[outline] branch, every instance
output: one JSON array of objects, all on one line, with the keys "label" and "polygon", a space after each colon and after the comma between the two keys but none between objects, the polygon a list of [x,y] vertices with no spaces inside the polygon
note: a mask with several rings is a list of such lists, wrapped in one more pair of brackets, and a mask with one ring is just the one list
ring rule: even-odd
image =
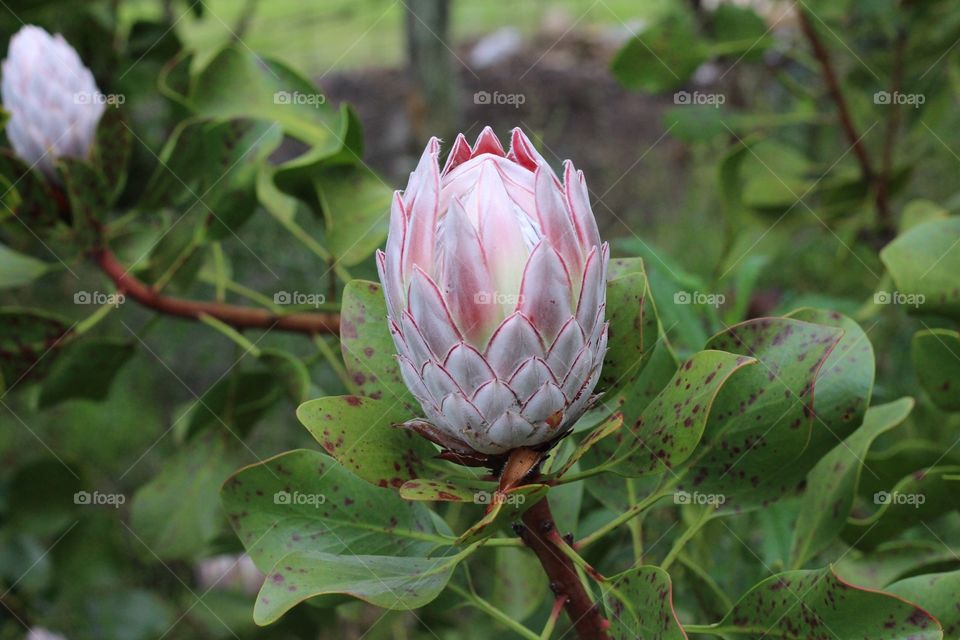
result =
[{"label": "branch", "polygon": [[297,313],[278,315],[267,310],[206,301],[197,301],[165,296],[131,274],[108,248],[104,247],[93,252],[95,261],[116,286],[119,292],[132,298],[145,307],[166,315],[197,320],[204,316],[210,316],[237,329],[276,329],[293,332],[312,334],[339,334],[340,314],[328,313]]},{"label": "branch", "polygon": [[521,533],[521,538],[535,553],[550,581],[550,586],[556,596],[564,601],[564,607],[581,640],[610,640],[606,630],[611,626],[603,616],[599,607],[593,601],[581,582],[572,560],[557,547],[555,525],[547,498],[543,498],[523,514],[522,521],[525,527]]}]

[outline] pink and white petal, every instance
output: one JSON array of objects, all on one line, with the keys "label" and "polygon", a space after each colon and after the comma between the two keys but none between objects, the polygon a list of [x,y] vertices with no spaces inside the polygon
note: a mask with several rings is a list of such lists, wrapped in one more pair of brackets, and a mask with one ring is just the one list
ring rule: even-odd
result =
[{"label": "pink and white petal", "polygon": [[548,164],[529,139],[519,127],[512,129],[511,136],[511,144],[508,158],[513,159],[516,163],[533,172],[540,166]]},{"label": "pink and white petal", "polygon": [[429,193],[433,187],[434,177],[436,178],[435,191],[439,192],[439,161],[440,142],[438,138],[432,136],[423,151],[416,167],[410,175],[407,186],[403,193],[404,205],[409,217],[413,206],[423,191]]},{"label": "pink and white petal", "polygon": [[571,216],[561,190],[557,185],[555,177],[549,167],[540,166],[535,173],[535,197],[538,217],[543,234],[555,248],[566,265],[572,279],[578,279],[583,269],[584,254]]},{"label": "pink and white petal", "polygon": [[473,157],[486,153],[495,155],[501,157],[505,156],[503,148],[499,140],[493,130],[490,126],[486,126],[481,132],[472,147]]},{"label": "pink and white petal", "polygon": [[454,143],[448,155],[446,162],[440,176],[444,176],[457,166],[467,161],[472,157],[473,153],[471,148],[465,137],[462,133],[458,133]]},{"label": "pink and white petal", "polygon": [[583,275],[582,284],[580,288],[576,311],[577,318],[586,333],[591,334],[593,330],[596,318],[596,312],[605,296],[605,283],[603,277],[604,272],[603,255],[602,248],[594,247],[588,255]]},{"label": "pink and white petal", "polygon": [[537,245],[526,264],[521,285],[518,310],[524,313],[537,328],[544,341],[548,344],[552,343],[562,327],[573,315],[571,286],[571,282],[563,262],[548,241],[544,240]]},{"label": "pink and white petal", "polygon": [[500,380],[492,380],[481,386],[472,398],[472,403],[483,416],[487,424],[491,423],[508,410],[519,410],[519,402],[510,387]]},{"label": "pink and white petal", "polygon": [[594,367],[594,356],[593,352],[589,347],[585,346],[575,359],[561,385],[561,389],[567,397],[572,399],[576,397],[584,382],[588,380]]},{"label": "pink and white petal", "polygon": [[511,378],[522,361],[532,356],[543,358],[544,354],[543,342],[537,331],[527,318],[521,312],[516,312],[511,315],[497,328],[492,336],[485,352],[485,359],[501,380],[507,380]]},{"label": "pink and white petal", "polygon": [[486,435],[493,444],[502,452],[508,451],[524,445],[534,444],[529,440],[535,431],[534,427],[520,415],[512,410],[501,415],[489,428]]},{"label": "pink and white petal", "polygon": [[433,251],[439,212],[439,202],[440,182],[438,165],[439,143],[436,138],[432,138],[425,151],[420,164],[411,177],[411,184],[416,183],[416,191],[408,198],[404,192],[404,204],[408,215],[402,260],[404,278],[409,279],[415,265],[429,273],[433,273]]},{"label": "pink and white petal", "polygon": [[570,318],[560,331],[556,339],[547,353],[546,362],[549,368],[557,380],[562,380],[585,344],[585,335],[580,325],[575,318]]},{"label": "pink and white petal", "polygon": [[439,406],[439,402],[442,397],[434,397],[423,382],[421,377],[416,367],[405,357],[401,355],[398,359],[401,375],[407,387],[425,410],[429,404],[436,412]]},{"label": "pink and white petal", "polygon": [[387,256],[381,251],[377,249],[376,256],[376,264],[386,303],[389,317],[399,319],[403,310],[403,290],[402,285],[398,277],[399,273],[396,271],[389,271],[387,264]]},{"label": "pink and white petal", "polygon": [[470,444],[476,450],[488,453],[489,444],[485,438],[486,423],[481,415],[468,399],[459,394],[450,394],[442,400],[441,409],[445,416],[444,420],[449,424],[454,435]]},{"label": "pink and white petal", "polygon": [[480,238],[485,251],[496,294],[507,300],[518,293],[523,269],[530,252],[518,217],[526,215],[517,210],[516,206],[507,193],[502,179],[494,164],[487,161],[481,169],[480,176],[474,191],[476,211]]},{"label": "pink and white petal", "polygon": [[448,310],[439,289],[432,279],[419,268],[415,268],[410,283],[408,295],[408,309],[427,344],[437,361],[441,361],[450,349],[462,339]]},{"label": "pink and white petal", "polygon": [[429,346],[415,322],[409,311],[403,311],[401,318],[400,328],[402,332],[400,335],[402,342],[397,342],[397,337],[394,338],[398,351],[410,359],[416,366],[418,370],[429,360],[434,358]]},{"label": "pink and white petal", "polygon": [[442,263],[440,267],[442,292],[452,316],[462,334],[473,344],[484,344],[502,317],[499,304],[491,304],[490,296],[494,286],[488,269],[486,256],[478,235],[470,221],[459,199],[454,199],[443,221],[440,243],[443,247]]},{"label": "pink and white petal", "polygon": [[588,252],[591,248],[600,244],[600,238],[595,217],[590,204],[589,193],[582,171],[577,171],[570,160],[564,162],[564,187],[566,199],[575,225],[583,252]]},{"label": "pink and white petal", "polygon": [[559,426],[567,403],[567,399],[559,387],[551,382],[547,382],[538,389],[524,405],[521,412],[524,418],[533,424],[548,423],[555,427]]},{"label": "pink and white petal", "polygon": [[531,357],[522,362],[508,382],[509,385],[521,402],[525,402],[546,382],[558,383],[543,358]]},{"label": "pink and white petal", "polygon": [[597,365],[588,378],[577,391],[564,417],[563,429],[570,427],[581,417],[588,407],[600,375],[600,367]]},{"label": "pink and white petal", "polygon": [[452,348],[444,362],[444,368],[457,384],[468,396],[472,397],[479,387],[491,380],[496,378],[496,374],[476,349],[467,343],[460,343]]},{"label": "pink and white petal", "polygon": [[446,371],[442,366],[431,360],[424,365],[420,373],[425,386],[436,400],[438,404],[443,398],[452,393],[463,393],[455,381]]}]

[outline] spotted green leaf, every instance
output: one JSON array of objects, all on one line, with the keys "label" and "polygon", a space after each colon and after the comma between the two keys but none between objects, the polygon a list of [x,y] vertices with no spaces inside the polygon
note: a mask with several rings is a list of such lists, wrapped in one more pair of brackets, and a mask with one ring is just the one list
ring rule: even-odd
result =
[{"label": "spotted green leaf", "polygon": [[915,576],[896,582],[884,590],[921,606],[939,621],[943,628],[945,638],[956,638],[960,633],[960,571],[947,572]]},{"label": "spotted green leaf", "polygon": [[944,411],[960,411],[960,333],[944,329],[934,329],[917,332],[913,337],[912,352],[914,367],[921,385],[936,405]]},{"label": "spotted green leaf", "polygon": [[960,318],[960,286],[956,275],[960,270],[960,217],[955,216],[944,219],[936,219],[914,226],[898,237],[881,251],[880,256],[896,285],[897,293],[908,296],[923,296],[921,304],[905,307],[910,313],[947,315],[953,318]]},{"label": "spotted green leaf", "polygon": [[670,576],[664,570],[654,566],[639,566],[631,569],[608,579],[602,586],[604,610],[611,626],[608,632],[612,640],[632,640],[640,637],[646,640],[686,640],[687,636],[680,624],[674,609]]},{"label": "spotted green leaf", "polygon": [[680,366],[673,378],[645,410],[635,424],[627,424],[613,439],[620,443],[612,461],[606,465],[610,471],[628,477],[641,476],[670,469],[686,460],[693,452],[700,440],[718,394],[733,373],[746,366],[756,364],[753,358],[716,350],[698,352]]},{"label": "spotted green leaf", "polygon": [[426,462],[436,455],[436,449],[430,442],[410,430],[397,428],[392,426],[409,418],[409,413],[393,398],[375,399],[349,395],[318,398],[300,405],[297,411],[298,418],[327,452],[359,478],[378,486],[399,488],[405,481],[423,476]]},{"label": "spotted green leaf", "polygon": [[421,410],[408,390],[402,378],[395,357],[396,351],[388,326],[386,304],[380,284],[369,281],[353,280],[344,287],[341,315],[341,349],[347,371],[360,394],[375,399],[397,400],[410,410],[410,418]]},{"label": "spotted green leaf", "polygon": [[877,437],[902,423],[915,405],[912,398],[903,398],[894,402],[873,407],[867,411],[863,425],[822,459],[808,474],[808,483],[794,533],[792,555],[792,566],[798,567],[832,541],[843,528],[851,509],[866,455],[872,443]]}]

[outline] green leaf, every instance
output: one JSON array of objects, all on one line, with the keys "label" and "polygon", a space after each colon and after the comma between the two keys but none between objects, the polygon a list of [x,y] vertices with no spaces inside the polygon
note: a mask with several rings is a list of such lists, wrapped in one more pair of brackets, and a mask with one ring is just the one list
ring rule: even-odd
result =
[{"label": "green leaf", "polygon": [[208,434],[204,437],[193,439],[181,450],[167,460],[159,473],[136,492],[131,505],[131,527],[149,550],[144,556],[151,561],[155,560],[153,553],[162,561],[198,559],[223,528],[223,514],[217,503],[218,490],[235,466],[222,434]]},{"label": "green leaf", "polygon": [[611,64],[611,70],[619,82],[629,89],[655,93],[667,91],[682,85],[707,58],[709,53],[698,33],[690,11],[680,10],[671,13],[657,24],[641,32],[618,51]]},{"label": "green leaf", "polygon": [[476,550],[474,545],[455,555],[434,558],[422,557],[400,557],[361,555],[339,555],[318,551],[296,551],[285,556],[268,575],[256,601],[253,618],[258,625],[266,625],[275,621],[295,605],[309,598],[330,594],[347,594],[383,608],[397,610],[413,609],[426,605],[437,597],[445,587],[457,565]]},{"label": "green leaf", "polygon": [[722,389],[714,405],[704,436],[705,445],[699,455],[691,463],[690,482],[702,492],[725,495],[724,509],[736,509],[791,494],[801,488],[808,470],[795,463],[810,441],[815,421],[814,389],[818,375],[844,333],[838,328],[786,318],[762,318],[735,325],[708,341],[708,348],[731,351],[756,358],[760,363],[740,373]]},{"label": "green leaf", "polygon": [[943,544],[939,541],[906,540],[884,543],[867,554],[854,549],[842,556],[835,565],[836,573],[845,581],[860,585],[866,588],[881,589],[900,578],[956,561],[958,551]]},{"label": "green leaf", "polygon": [[136,351],[134,344],[126,340],[109,338],[96,338],[86,340],[70,347],[56,363],[42,387],[37,406],[42,409],[52,407],[66,400],[79,399],[102,401],[107,397],[113,381],[123,366]]},{"label": "green leaf", "polygon": [[60,459],[45,456],[25,463],[16,468],[5,489],[6,498],[5,519],[14,530],[23,534],[34,534],[40,536],[49,536],[65,530],[76,521],[79,507],[76,494],[83,489],[78,471]]},{"label": "green leaf", "polygon": [[56,358],[70,331],[67,321],[44,311],[6,307],[0,309],[0,382],[5,382],[7,389],[11,389],[23,379],[42,377]]},{"label": "green leaf", "polygon": [[269,348],[260,350],[258,359],[273,372],[291,400],[298,404],[304,402],[309,394],[311,384],[309,371],[303,361],[291,353],[276,349]]},{"label": "green leaf", "polygon": [[48,264],[26,255],[17,252],[0,243],[0,289],[24,286],[43,275],[48,270]]},{"label": "green leaf", "polygon": [[796,640],[826,637],[838,640],[941,640],[943,636],[939,623],[924,611],[907,602],[880,592],[868,591],[844,582],[829,567],[818,570],[785,572],[763,580],[742,597],[720,623],[711,628],[711,633],[731,638],[739,637],[754,638],[759,636]]},{"label": "green leaf", "polygon": [[423,504],[403,500],[392,490],[378,488],[355,476],[326,454],[307,450],[294,450],[240,470],[225,483],[221,491],[221,498],[231,523],[250,556],[262,571],[269,572],[285,556],[291,552],[399,556],[423,556],[436,546],[438,538],[431,513]]},{"label": "green leaf", "polygon": [[316,86],[283,63],[259,56],[240,44],[223,48],[193,79],[189,101],[199,115],[223,119],[248,118],[278,122],[284,133],[310,146],[307,156],[317,160],[339,151],[346,117],[326,105],[321,93]]},{"label": "green leaf", "polygon": [[392,398],[377,400],[351,395],[316,399],[302,404],[297,411],[298,418],[327,452],[358,477],[378,486],[399,488],[405,481],[421,477],[426,469],[426,462],[436,455],[437,450],[429,441],[410,430],[393,427],[410,418],[407,411]]},{"label": "green leaf", "polygon": [[796,525],[791,555],[792,566],[799,567],[809,558],[830,543],[843,529],[851,509],[865,458],[872,443],[877,437],[902,423],[910,413],[914,405],[913,398],[903,398],[894,402],[873,407],[867,411],[863,425],[822,459],[808,474],[808,483]]},{"label": "green leaf", "polygon": [[[942,314],[960,320],[960,287],[957,282],[956,274],[960,271],[960,217],[934,220],[914,226],[898,237],[881,251],[880,257],[893,279],[901,296],[913,296],[918,305],[906,304],[907,312],[922,314]],[[886,292],[893,301],[892,292]]]},{"label": "green leaf", "polygon": [[504,528],[518,519],[520,515],[544,497],[550,489],[549,485],[541,484],[525,484],[498,494],[486,494],[489,498],[487,510],[481,519],[460,535],[456,544],[467,544],[489,536]]},{"label": "green leaf", "polygon": [[607,286],[606,309],[609,343],[617,347],[608,350],[604,361],[599,384],[604,393],[614,394],[635,382],[639,377],[650,358],[654,347],[660,337],[660,329],[648,282],[641,261],[637,261],[638,270],[610,279]]},{"label": "green leaf", "polygon": [[389,220],[393,191],[381,178],[364,166],[330,168],[315,176],[314,184],[325,222],[326,246],[339,262],[348,267],[358,264],[370,256],[386,237]]},{"label": "green leaf", "polygon": [[242,371],[222,379],[204,393],[191,409],[189,420],[186,424],[186,434],[191,435],[211,427],[228,429],[241,437],[246,434],[281,397],[282,391],[277,378],[272,372],[260,371]]},{"label": "green leaf", "polygon": [[362,395],[375,399],[397,400],[411,412],[410,417],[420,412],[420,408],[403,381],[395,356],[396,350],[388,327],[386,303],[381,286],[377,283],[361,280],[353,280],[344,287],[341,311],[341,350],[348,373]]},{"label": "green leaf", "polygon": [[754,61],[761,58],[763,51],[771,45],[774,40],[763,18],[751,7],[729,4],[720,4],[713,15],[713,28],[714,36],[719,46],[714,48],[715,52],[739,58],[737,62],[742,59]]},{"label": "green leaf", "polygon": [[543,569],[536,557],[526,549],[507,547],[499,547],[495,549],[494,568],[495,576],[490,602],[503,611],[513,619],[519,621],[527,619],[537,611],[547,594],[548,581],[544,579]]},{"label": "green leaf", "polygon": [[960,627],[960,571],[914,576],[897,582],[889,586],[886,591],[920,605],[940,622],[947,638],[955,638]]},{"label": "green leaf", "polygon": [[600,425],[592,429],[578,442],[576,447],[560,468],[555,475],[560,478],[566,473],[595,445],[600,441],[618,431],[623,425],[623,416],[620,414],[616,414]]},{"label": "green leaf", "polygon": [[879,507],[869,516],[854,512],[842,534],[843,539],[861,549],[869,550],[898,534],[917,525],[932,523],[950,512],[960,508],[960,495],[957,490],[957,483],[949,477],[960,474],[960,466],[944,465],[914,472],[902,479],[888,491],[880,491],[869,497],[873,504]]},{"label": "green leaf", "polygon": [[613,640],[627,640],[641,638],[645,640],[686,640],[687,636],[680,624],[674,609],[670,576],[657,566],[639,566],[612,577],[602,585],[604,610],[611,626],[608,632]]},{"label": "green leaf", "polygon": [[32,229],[41,229],[49,227],[58,222],[60,217],[57,200],[45,177],[37,171],[32,170],[9,149],[0,150],[0,173],[7,181],[3,192],[11,192],[3,197],[0,212],[0,220],[12,209],[16,216]]},{"label": "green leaf", "polygon": [[960,333],[944,329],[932,329],[918,332],[914,335],[912,343],[912,353],[914,368],[920,383],[936,406],[945,411],[960,411]]},{"label": "green leaf", "polygon": [[673,468],[691,456],[702,436],[715,400],[724,385],[735,371],[757,362],[752,358],[715,350],[697,352],[680,366],[673,378],[645,410],[637,422],[620,431],[616,439],[621,443],[613,460],[606,465],[609,470],[622,476],[633,477],[657,473]]},{"label": "green leaf", "polygon": [[132,150],[133,134],[124,122],[119,108],[108,107],[101,118],[96,131],[94,144],[91,150],[91,156],[95,164],[103,175],[106,183],[110,188],[108,200],[112,205],[122,192],[126,182],[127,168]]},{"label": "green leaf", "polygon": [[66,157],[58,158],[58,168],[63,179],[72,218],[72,224],[76,235],[82,247],[92,247],[99,242],[100,227],[106,220],[109,207],[109,189],[103,175],[91,165],[84,161]]}]

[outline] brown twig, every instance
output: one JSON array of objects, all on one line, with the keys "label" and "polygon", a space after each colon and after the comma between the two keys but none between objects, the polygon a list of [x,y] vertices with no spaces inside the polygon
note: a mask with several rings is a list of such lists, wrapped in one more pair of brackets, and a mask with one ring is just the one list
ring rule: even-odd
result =
[{"label": "brown twig", "polygon": [[550,581],[550,587],[558,599],[564,599],[564,607],[578,635],[581,640],[610,640],[607,631],[610,625],[581,582],[572,560],[557,548],[555,525],[547,498],[543,498],[526,511],[522,517],[524,528],[521,533],[522,540],[535,553]]},{"label": "brown twig", "polygon": [[94,259],[106,275],[113,281],[119,292],[131,298],[146,307],[163,314],[197,320],[204,316],[209,316],[238,329],[276,329],[293,332],[312,334],[339,334],[340,314],[330,313],[294,313],[283,315],[273,313],[268,310],[214,302],[190,300],[163,295],[131,274],[108,248],[102,247],[94,251]]},{"label": "brown twig", "polygon": [[[899,128],[901,110],[898,102],[892,99],[890,105],[890,112],[887,121],[881,160],[881,165],[876,188],[876,199],[878,203],[879,230],[882,234],[890,235],[895,232],[894,222],[890,217],[889,207],[880,208],[879,203],[888,201],[889,185],[893,170],[893,152]],[[890,95],[894,96],[901,91],[903,81],[904,59],[907,40],[907,31],[901,27],[897,32],[895,46],[890,88]]]}]

